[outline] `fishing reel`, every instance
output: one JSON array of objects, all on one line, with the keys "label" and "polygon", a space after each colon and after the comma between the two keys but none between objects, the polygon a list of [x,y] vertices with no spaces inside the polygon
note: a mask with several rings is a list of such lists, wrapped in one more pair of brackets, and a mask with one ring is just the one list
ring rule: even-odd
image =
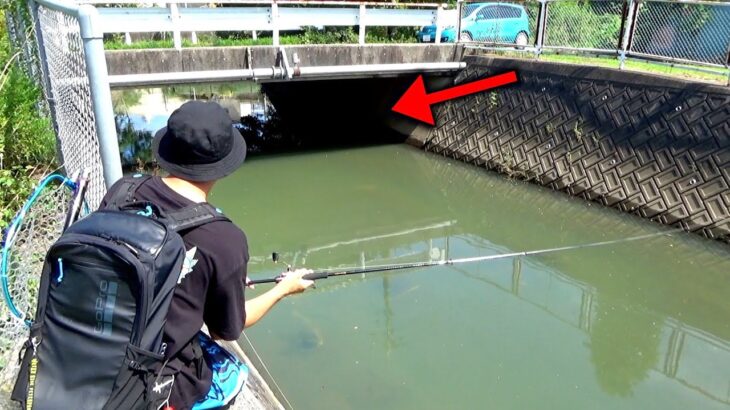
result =
[{"label": "fishing reel", "polygon": [[[275,263],[279,263],[279,256],[278,252],[272,252],[272,261]],[[286,272],[290,272],[292,267],[291,264],[286,264]]]}]

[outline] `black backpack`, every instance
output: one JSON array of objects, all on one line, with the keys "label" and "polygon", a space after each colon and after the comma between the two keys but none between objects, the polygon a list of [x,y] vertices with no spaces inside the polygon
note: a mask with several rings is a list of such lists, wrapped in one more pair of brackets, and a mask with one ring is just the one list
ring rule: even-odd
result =
[{"label": "black backpack", "polygon": [[22,403],[26,409],[157,409],[165,403],[174,382],[175,370],[168,367],[162,335],[168,309],[183,266],[186,251],[180,232],[217,220],[229,220],[209,204],[195,204],[173,213],[163,213],[151,203],[135,202],[133,193],[148,177],[123,179],[105,209],[94,212],[69,227],[48,251],[41,277],[36,315],[22,359],[20,372],[12,394],[13,399]]}]

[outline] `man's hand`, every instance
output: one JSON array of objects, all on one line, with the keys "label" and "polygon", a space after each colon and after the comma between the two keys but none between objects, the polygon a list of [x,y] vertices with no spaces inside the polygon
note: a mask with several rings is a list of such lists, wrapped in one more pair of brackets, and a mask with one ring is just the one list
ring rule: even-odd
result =
[{"label": "man's hand", "polygon": [[254,324],[270,310],[273,305],[283,298],[290,295],[302,292],[313,285],[314,281],[301,278],[305,275],[314,271],[307,269],[296,269],[298,270],[282,273],[280,282],[268,291],[250,300],[246,300],[246,319],[245,328]]},{"label": "man's hand", "polygon": [[302,292],[313,285],[314,281],[301,278],[305,275],[314,272],[309,269],[295,269],[297,270],[282,273],[282,280],[275,286],[282,292],[284,296],[286,296]]}]

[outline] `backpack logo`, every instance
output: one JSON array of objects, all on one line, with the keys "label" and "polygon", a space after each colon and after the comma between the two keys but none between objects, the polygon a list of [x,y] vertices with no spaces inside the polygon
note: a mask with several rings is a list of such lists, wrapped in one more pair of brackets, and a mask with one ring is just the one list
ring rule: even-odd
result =
[{"label": "backpack logo", "polygon": [[182,268],[177,284],[180,284],[185,277],[192,271],[194,267],[198,262],[198,260],[194,258],[197,251],[197,247],[195,246],[187,251],[185,255],[185,259],[184,259]]},{"label": "backpack logo", "polygon": [[106,336],[110,336],[112,332],[112,324],[118,288],[118,283],[113,281],[100,280],[98,290],[99,292],[95,304],[95,314],[96,324],[93,332]]}]

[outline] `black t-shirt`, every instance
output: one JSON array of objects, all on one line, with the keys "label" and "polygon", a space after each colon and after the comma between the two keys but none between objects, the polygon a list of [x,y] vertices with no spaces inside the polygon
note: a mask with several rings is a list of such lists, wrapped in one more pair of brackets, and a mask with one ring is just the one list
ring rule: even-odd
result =
[{"label": "black t-shirt", "polygon": [[[212,375],[206,365],[197,368],[192,347],[189,343],[205,323],[212,334],[226,340],[237,340],[243,331],[246,316],[244,294],[247,262],[249,258],[247,240],[243,231],[228,221],[215,221],[182,233],[186,248],[186,260],[171,302],[164,331],[164,341],[167,345],[166,354],[171,358],[168,365],[183,369],[176,378],[169,402],[177,410],[189,409],[196,401],[205,396],[210,388]],[[151,177],[138,188],[134,197],[138,201],[149,201],[164,211],[178,210],[194,203],[167,186],[159,177]],[[105,206],[111,195],[118,187],[118,182],[109,191],[102,202],[101,209]]]}]

